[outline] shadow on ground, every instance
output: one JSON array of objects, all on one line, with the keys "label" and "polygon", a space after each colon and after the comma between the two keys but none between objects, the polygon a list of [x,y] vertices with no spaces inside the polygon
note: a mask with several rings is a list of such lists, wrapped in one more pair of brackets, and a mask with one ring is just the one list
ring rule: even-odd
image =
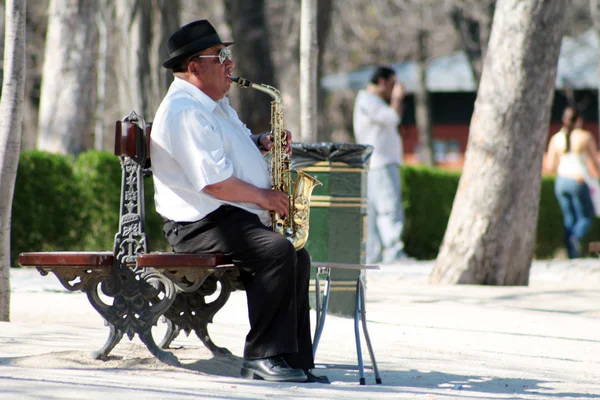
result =
[{"label": "shadow on ground", "polygon": [[[379,392],[402,392],[398,387],[410,388],[412,393],[415,388],[422,392],[435,392],[440,395],[439,390],[448,391],[448,396],[474,396],[478,394],[512,394],[520,398],[524,395],[531,395],[542,396],[546,399],[561,398],[599,399],[598,394],[589,394],[562,392],[556,389],[556,384],[561,382],[519,378],[504,378],[485,376],[450,374],[442,372],[432,371],[425,372],[416,370],[401,371],[391,370],[380,371],[382,385],[375,385],[375,376],[371,368],[365,368],[366,385],[372,387],[377,386]],[[326,373],[332,381],[359,381],[359,374],[357,366],[337,364],[323,364],[324,369],[319,369],[320,373]],[[344,390],[356,390],[356,387],[338,386],[337,389]]]},{"label": "shadow on ground", "polygon": [[[376,386],[374,371],[367,365],[365,369],[366,386],[361,386],[369,393],[434,393],[441,396],[475,396],[483,394],[514,395],[521,399],[523,395],[540,396],[545,399],[562,398],[597,399],[598,394],[573,393],[560,391],[561,382],[530,379],[505,378],[489,376],[451,374],[445,372],[409,370],[404,371],[388,370],[380,371],[383,383]],[[238,378],[243,358],[232,355],[195,359],[193,353],[198,353],[197,349],[181,348],[173,351],[180,357],[181,367],[174,367],[163,364],[150,355],[142,357],[135,356],[110,356],[106,361],[92,360],[88,353],[74,351],[54,352],[34,356],[16,357],[0,357],[0,366],[34,367],[51,369],[55,368],[77,370],[156,370],[198,373],[215,377]],[[334,364],[317,364],[316,374],[327,375],[333,384],[319,386],[332,392],[322,394],[324,398],[344,397],[344,392],[357,390],[359,379],[359,372],[356,365]],[[260,381],[248,381],[248,384],[268,387],[282,384]],[[141,346],[135,346],[140,348],[140,352],[147,351]]]}]

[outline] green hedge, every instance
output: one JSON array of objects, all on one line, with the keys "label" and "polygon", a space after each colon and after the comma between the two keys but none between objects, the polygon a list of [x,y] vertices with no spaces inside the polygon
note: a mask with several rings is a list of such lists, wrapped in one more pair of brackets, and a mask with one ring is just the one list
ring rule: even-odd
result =
[{"label": "green hedge", "polygon": [[[120,159],[109,152],[89,151],[81,154],[75,159],[69,156],[36,151],[21,153],[19,163],[13,203],[11,237],[11,265],[17,265],[18,254],[28,251],[77,250],[112,250],[119,220],[121,177]],[[162,231],[162,220],[155,210],[153,202],[153,186],[152,179],[148,178],[144,181],[145,193],[146,230],[151,250],[166,250],[168,245]]]},{"label": "green hedge", "polygon": [[[21,153],[14,197],[11,234],[12,246],[11,258],[13,265],[17,265],[18,254],[27,251],[75,250],[112,250],[114,239],[118,226],[121,178],[120,160],[109,152],[88,151],[75,158],[68,156],[33,151]],[[436,257],[450,216],[453,201],[461,173],[432,168],[406,166],[401,169],[404,208],[406,214],[404,236],[407,254],[420,259],[432,259]],[[553,258],[558,251],[563,251],[561,212],[553,192],[554,178],[545,176],[542,181],[541,198],[538,221],[536,251],[536,258]],[[145,193],[146,230],[151,250],[165,250],[169,247],[162,233],[162,220],[154,209],[152,179],[146,178],[144,187]],[[597,240],[600,236],[600,224],[595,223],[587,238]]]},{"label": "green hedge", "polygon": [[[422,167],[404,166],[401,170],[402,181],[403,203],[406,215],[403,237],[407,254],[420,259],[434,259],[441,244],[451,211],[461,172],[455,172],[432,168]],[[539,259],[547,259],[556,257],[560,253],[564,253],[562,215],[560,208],[554,194],[554,178],[545,175],[542,179],[540,204],[538,217],[537,234],[535,257]],[[585,238],[582,248],[587,250],[587,242],[600,239],[600,225],[595,218],[592,228]]]},{"label": "green hedge", "polygon": [[34,152],[24,152],[20,156],[12,208],[11,237],[11,263],[16,266],[18,254],[25,251],[38,251],[65,250],[79,247],[84,243],[80,234],[88,223],[81,211],[84,207],[84,201],[81,195],[79,183],[73,173],[72,158],[38,151]]},{"label": "green hedge", "polygon": [[405,213],[405,224],[403,235],[406,253],[419,259],[434,259],[441,244],[451,211],[460,176],[459,172],[452,172],[444,170],[419,167],[406,166],[401,168],[402,186],[402,196]]},{"label": "green hedge", "polygon": [[88,223],[86,228],[90,234],[84,231],[80,233],[83,238],[83,248],[91,250],[103,250],[112,249],[119,222],[121,171],[119,160],[115,155],[109,152],[88,151],[79,156],[74,165],[75,176],[78,181],[81,195],[85,202],[85,206],[81,210],[82,216]]}]

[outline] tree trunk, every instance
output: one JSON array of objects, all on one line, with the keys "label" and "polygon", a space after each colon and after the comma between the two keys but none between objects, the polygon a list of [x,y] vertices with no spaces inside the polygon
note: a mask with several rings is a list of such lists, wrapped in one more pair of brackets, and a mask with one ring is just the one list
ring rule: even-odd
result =
[{"label": "tree trunk", "polygon": [[317,106],[316,116],[318,121],[317,126],[317,142],[331,141],[331,127],[329,123],[329,119],[327,114],[326,101],[327,93],[323,87],[318,84],[323,75],[324,54],[326,50],[327,39],[330,31],[333,8],[332,0],[318,0],[317,13],[317,42],[318,46],[317,77],[317,99],[316,108]]},{"label": "tree trunk", "polygon": [[482,60],[487,53],[493,18],[495,12],[496,4],[495,0],[486,7],[486,11],[483,18],[479,20],[479,47],[480,45]]},{"label": "tree trunk", "polygon": [[452,283],[506,285],[528,285],[530,265],[533,258],[540,193],[542,161],[549,125],[559,51],[565,24],[566,0],[547,1],[539,0],[502,0],[497,3],[490,41],[471,124],[464,168],[443,242],[430,278],[432,283]]},{"label": "tree trunk", "polygon": [[119,23],[119,65],[117,75],[119,82],[119,110],[124,117],[133,110],[149,121],[154,112],[150,107],[152,87],[151,80],[149,53],[152,49],[151,7],[139,6],[139,0],[117,0],[116,5],[116,16]]},{"label": "tree trunk", "polygon": [[146,118],[153,118],[156,111],[160,103],[166,94],[170,85],[174,78],[172,72],[162,67],[162,62],[168,58],[168,52],[166,44],[169,38],[180,26],[179,12],[181,7],[179,0],[156,0],[156,7],[160,12],[154,13],[153,17],[158,20],[153,23],[153,50],[150,54],[150,59],[151,71],[153,78],[153,92],[151,105],[153,113]]},{"label": "tree trunk", "polygon": [[94,150],[102,150],[104,146],[104,111],[106,107],[106,101],[105,97],[106,91],[107,62],[108,58],[108,28],[110,19],[112,4],[110,5],[106,0],[98,1],[99,10],[96,19],[96,24],[98,28],[98,54],[96,59],[97,81],[96,110],[95,117],[94,140]]},{"label": "tree trunk", "polygon": [[[285,51],[272,51],[272,57],[276,70],[277,80],[282,96],[285,113],[285,127],[295,134],[296,140],[300,140],[301,133],[300,120],[300,23],[301,1],[283,2],[276,0],[267,0],[268,18],[270,22],[271,37],[278,38],[278,49],[285,49]],[[319,50],[317,56],[317,83],[318,83],[322,75],[324,60],[324,50],[331,25],[333,6],[332,0],[318,0],[317,5],[317,14],[316,18],[317,30],[317,41]],[[329,95],[324,89],[317,84],[317,107],[316,115],[317,121],[317,141],[330,141],[330,126],[324,99]]]},{"label": "tree trunk", "polygon": [[418,130],[420,148],[419,152],[420,160],[424,165],[433,166],[435,162],[433,147],[433,141],[429,94],[427,86],[427,55],[426,42],[429,34],[424,30],[418,31],[418,41],[417,68],[418,82],[415,94],[415,107],[416,119]]},{"label": "tree trunk", "polygon": [[[600,43],[600,0],[590,0],[590,12],[594,27],[597,38]],[[598,86],[597,90],[598,104],[598,114],[600,117],[600,60],[597,66],[597,78]],[[598,143],[600,146],[600,127],[599,125],[598,138]]]},{"label": "tree trunk", "polygon": [[25,79],[25,26],[26,0],[7,0],[5,14],[5,38],[2,93],[0,101],[0,155],[1,168],[0,183],[0,298],[0,321],[10,321],[10,253],[11,219],[12,203],[19,158],[22,127],[22,109],[24,97]]},{"label": "tree trunk", "polygon": [[300,138],[300,83],[299,74],[300,52],[300,1],[283,2],[276,0],[270,0],[267,4],[270,11],[269,20],[274,21],[273,27],[273,37],[279,37],[278,49],[286,49],[282,51],[275,51],[272,55],[273,63],[277,66],[276,73],[277,83],[281,92],[284,110],[284,118],[285,128],[291,131],[297,139]]},{"label": "tree trunk", "polygon": [[476,87],[479,85],[483,66],[483,62],[487,49],[487,44],[489,40],[490,29],[496,4],[493,1],[482,14],[486,16],[478,20],[466,16],[464,11],[460,8],[456,6],[451,8],[450,15],[455,28],[459,35],[470,65]]},{"label": "tree trunk", "polygon": [[95,110],[95,63],[97,51],[95,21],[97,0],[50,0],[48,27],[45,49],[38,129],[37,148],[41,150],[66,154],[82,152],[85,138],[93,135],[93,114]]},{"label": "tree trunk", "polygon": [[[270,55],[269,30],[265,16],[265,7],[264,0],[225,0],[225,4],[227,21],[231,27],[235,44],[233,52],[237,60],[244,60],[236,65],[235,69],[239,75],[248,79],[253,82],[275,86],[275,74]],[[237,108],[241,118],[251,131],[256,132],[266,131],[270,129],[271,97],[259,91],[242,89],[239,98],[240,103]],[[280,51],[289,51],[281,46],[277,46]],[[285,111],[283,119],[287,119]]]},{"label": "tree trunk", "polygon": [[152,120],[160,102],[165,95],[173,77],[171,72],[162,67],[162,63],[167,57],[166,42],[169,36],[179,28],[179,14],[180,2],[176,0],[152,0],[150,6],[141,4],[140,0],[117,0],[116,5],[116,13],[119,27],[120,49],[119,53],[121,66],[117,73],[119,81],[119,110],[124,117],[133,110],[140,114],[147,122]]},{"label": "tree trunk", "polygon": [[[47,12],[49,0],[39,0],[30,3],[27,9],[25,34],[27,39],[26,54],[25,93],[23,105],[23,123],[21,137],[21,151],[31,150],[35,150],[37,145],[38,129],[38,118],[40,102],[40,89],[42,78],[42,72],[44,56],[45,39],[48,19]],[[4,21],[4,11],[0,20]],[[1,27],[0,32],[4,32],[4,26]],[[3,38],[0,43],[3,43]]]},{"label": "tree trunk", "polygon": [[318,46],[316,32],[316,23],[317,9],[316,0],[302,0],[301,7],[300,60],[300,100],[301,130],[300,141],[306,143],[315,143],[317,136],[317,120],[316,116],[317,84],[317,72]]}]

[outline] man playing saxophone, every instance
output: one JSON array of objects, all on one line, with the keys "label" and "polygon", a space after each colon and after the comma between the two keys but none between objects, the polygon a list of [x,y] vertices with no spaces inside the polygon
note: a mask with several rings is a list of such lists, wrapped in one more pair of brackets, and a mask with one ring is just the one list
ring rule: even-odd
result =
[{"label": "man playing saxophone", "polygon": [[[268,134],[252,135],[239,118],[226,97],[231,84],[231,71],[234,66],[228,47],[232,42],[222,42],[212,25],[204,19],[182,26],[167,41],[169,57],[162,65],[176,75],[154,118],[151,139],[151,148],[156,210],[165,218],[164,233],[175,252],[223,252],[240,268],[248,302],[250,329],[245,342],[242,377],[275,381],[302,382],[327,382],[327,377],[315,377],[310,371],[314,367],[310,325],[308,294],[310,259],[306,249],[296,250],[291,242],[271,229],[270,211],[284,216],[289,214],[290,194],[272,189],[269,169],[261,153],[273,147]],[[288,134],[286,151],[291,152],[291,135]]]}]

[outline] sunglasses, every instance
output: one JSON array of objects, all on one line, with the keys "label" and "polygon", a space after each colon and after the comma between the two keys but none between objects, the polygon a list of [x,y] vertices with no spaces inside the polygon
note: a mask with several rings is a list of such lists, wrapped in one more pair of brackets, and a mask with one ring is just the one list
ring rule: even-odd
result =
[{"label": "sunglasses", "polygon": [[219,60],[220,64],[224,64],[226,60],[228,60],[232,61],[231,54],[231,50],[230,50],[226,48],[222,48],[219,52],[218,55],[201,55],[193,56],[192,59],[195,58],[219,58]]}]

